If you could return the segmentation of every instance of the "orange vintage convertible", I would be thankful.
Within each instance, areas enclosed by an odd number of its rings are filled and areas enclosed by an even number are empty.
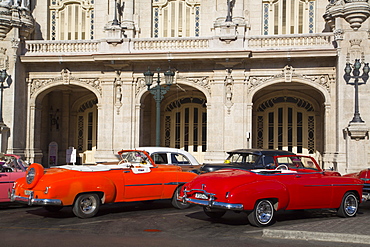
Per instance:
[[[26,203],[30,205],[42,205],[46,210],[55,212],[60,210],[63,206],[73,206],[73,212],[77,217],[86,218],[93,217],[98,211],[101,204],[120,202],[125,202],[142,201],[164,199],[172,199],[172,205],[180,209],[187,208],[189,204],[177,201],[176,199],[183,184],[191,180],[197,175],[193,173],[183,172],[179,166],[160,165],[156,165],[150,157],[147,152],[138,150],[121,150],[119,153],[120,157],[120,161],[93,165],[66,165],[45,169],[39,164],[35,163],[31,164],[27,170],[26,176],[15,181],[10,197],[11,201]]]

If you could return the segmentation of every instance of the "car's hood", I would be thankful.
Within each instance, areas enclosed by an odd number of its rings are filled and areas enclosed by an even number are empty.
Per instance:
[[[203,189],[209,193],[218,193],[224,196],[226,192],[228,192],[232,189],[240,185],[256,180],[256,174],[252,172],[247,171],[238,169],[224,169],[213,172],[200,175],[190,182],[185,185],[187,191],[192,190],[199,190]]]

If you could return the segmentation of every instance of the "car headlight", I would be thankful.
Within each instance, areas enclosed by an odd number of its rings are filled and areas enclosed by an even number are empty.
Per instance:
[[[26,178],[27,183],[30,184],[33,182],[36,174],[36,172],[35,168],[32,167],[32,169],[31,167],[27,173]]]

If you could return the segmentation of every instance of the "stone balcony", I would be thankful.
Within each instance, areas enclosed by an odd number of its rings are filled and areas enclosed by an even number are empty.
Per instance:
[[[325,54],[335,51],[333,44],[334,36],[332,33],[321,33],[319,34],[285,35],[265,36],[254,36],[238,37],[234,40],[230,40],[227,42],[219,37],[187,38],[125,38],[118,41],[100,40],[60,40],[56,41],[44,40],[29,40],[25,41],[25,46],[21,58],[23,62],[32,61],[42,57],[45,62],[49,56],[51,62],[53,59],[65,60],[74,57],[74,61],[78,56],[83,57],[87,60],[105,60],[107,57],[118,56],[126,60],[132,60],[141,59],[149,57],[156,59],[178,59],[217,58],[223,58],[223,56],[238,58],[249,56],[252,52],[267,54],[271,53],[302,52],[308,53],[316,56],[316,53]]]

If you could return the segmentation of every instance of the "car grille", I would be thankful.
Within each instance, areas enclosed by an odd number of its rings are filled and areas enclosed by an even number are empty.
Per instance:
[[[365,192],[370,193],[370,183],[365,183],[363,188],[363,192]]]

